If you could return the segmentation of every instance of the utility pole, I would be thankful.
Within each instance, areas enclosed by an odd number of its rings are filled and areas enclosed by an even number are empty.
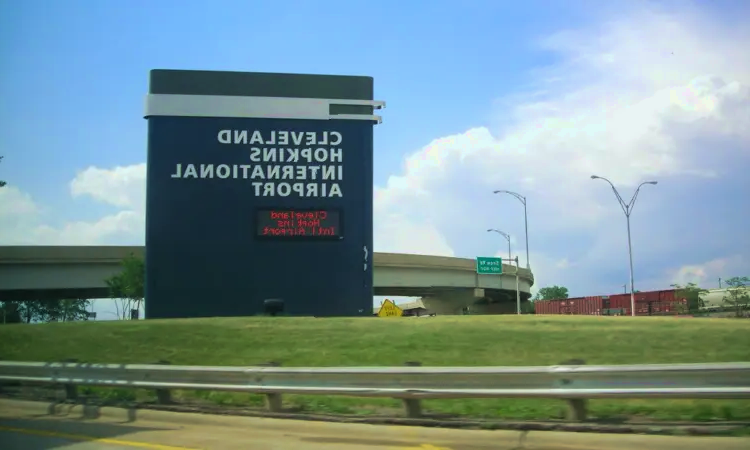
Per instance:
[[[503,193],[508,194],[514,197],[522,203],[524,208],[524,219],[525,235],[526,247],[527,265],[527,269],[530,270],[529,252],[528,231],[527,198],[515,192],[504,190],[495,190],[494,193],[497,194],[501,194]]]
[[[520,298],[519,277],[519,260],[517,255],[515,258],[516,268],[516,272],[515,276],[516,280],[516,290],[517,310],[517,315],[521,315],[521,303]]]
[[[515,262],[516,266],[515,276],[516,284],[516,290],[517,312],[517,316],[522,314],[521,308],[520,291],[519,268],[519,259],[517,255],[515,258],[509,258],[507,259],[503,258],[499,258],[503,261],[506,260],[510,262]]]
[[[631,308],[631,315],[636,316],[635,299],[633,262],[632,251],[630,217],[635,202],[641,187],[647,184],[656,185],[657,181],[649,181],[641,183],[637,188],[630,201],[626,204],[615,187],[607,178],[592,175],[590,179],[600,179],[606,181],[611,187],[626,216],[627,228],[628,247],[630,271],[630,286]]]

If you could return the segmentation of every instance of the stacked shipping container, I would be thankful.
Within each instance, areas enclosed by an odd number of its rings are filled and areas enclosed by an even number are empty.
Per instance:
[[[610,296],[594,296],[553,300],[535,301],[535,314],[595,315],[631,315],[631,303],[630,294],[618,294]],[[679,305],[686,305],[686,299],[675,299],[675,290],[664,290],[660,291],[641,292],[635,293],[636,309],[636,315],[640,316],[661,315],[678,315]]]

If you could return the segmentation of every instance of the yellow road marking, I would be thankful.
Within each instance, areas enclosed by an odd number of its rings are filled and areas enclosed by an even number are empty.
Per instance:
[[[0,431],[14,432],[23,434],[58,438],[81,441],[88,441],[100,443],[132,447],[143,448],[153,450],[198,450],[193,448],[172,446],[140,442],[106,438],[99,438],[91,436],[56,432],[22,428],[8,427],[0,425]]]
[[[452,448],[448,447],[440,447],[429,444],[415,444],[415,446],[403,447],[398,447],[395,449],[402,450],[453,450]]]
[[[443,447],[437,446],[430,444],[426,444],[416,445],[415,446],[405,447],[398,447],[397,450],[454,450],[450,447]],[[555,443],[553,447],[561,449],[580,450],[601,450],[601,447],[592,447],[584,445],[568,444],[559,444]]]

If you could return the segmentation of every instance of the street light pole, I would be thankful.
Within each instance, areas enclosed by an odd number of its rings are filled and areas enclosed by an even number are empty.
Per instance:
[[[657,181],[649,181],[641,183],[634,192],[633,196],[629,202],[625,203],[617,190],[611,182],[611,181],[606,178],[593,175],[592,174],[591,179],[600,179],[606,181],[611,187],[626,217],[627,227],[628,245],[630,274],[630,286],[631,308],[631,317],[636,315],[635,307],[634,278],[631,234],[630,225],[630,217],[636,200],[641,187],[647,184],[656,185]]]
[[[521,310],[519,280],[519,259],[517,255],[514,259],[511,256],[511,240],[510,235],[502,231],[495,229],[488,229],[487,232],[494,232],[499,234],[504,237],[508,243],[508,262],[516,262],[516,272],[515,270],[516,285],[517,314],[521,315]]]
[[[527,261],[527,269],[530,270],[529,252],[528,233],[527,205],[526,197],[523,196],[515,192],[504,190],[495,190],[494,193],[497,194],[503,193],[511,195],[517,199],[523,204],[524,210],[525,236],[526,249]]]
[[[495,229],[489,229],[486,231],[490,232],[494,232],[499,234],[505,238],[507,240],[508,244],[508,259],[511,259],[511,239],[510,235],[502,231]]]
[[[518,257],[517,255],[515,259],[516,267],[516,271],[515,275],[516,281],[516,290],[517,310],[517,315],[521,315],[521,304],[520,297],[519,276],[519,264]]]

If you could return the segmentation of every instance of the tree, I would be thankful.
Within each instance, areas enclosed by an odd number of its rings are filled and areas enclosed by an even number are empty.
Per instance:
[[[120,273],[111,277],[105,281],[109,289],[111,295],[115,300],[116,314],[119,320],[124,320],[128,318],[127,311],[131,306],[132,300],[126,297],[124,293],[125,291],[124,283],[122,273]]]
[[[3,302],[0,306],[0,319],[5,323],[59,322],[66,321],[88,320],[88,313],[87,311],[88,301],[80,299],[66,299],[62,300],[33,300],[14,302]]]
[[[118,306],[118,315],[125,319],[130,317],[130,310],[133,305],[136,309],[140,309],[140,305],[144,298],[145,264],[142,258],[139,258],[131,254],[122,261],[122,271],[106,280],[105,281],[113,298],[122,299],[121,306]]]
[[[0,187],[4,187],[7,183],[5,181],[1,180],[0,181]],[[4,157],[2,156],[0,156],[0,160],[1,162]]]
[[[0,311],[1,319],[3,324],[18,323],[22,322],[20,311],[20,306],[19,302],[5,301],[0,303]]]
[[[18,302],[18,311],[22,323],[30,323],[39,321],[43,320],[44,314],[44,310],[43,306],[40,301],[30,300]]]
[[[748,289],[750,282],[750,277],[745,276],[743,277],[733,277],[724,281],[727,286],[726,293],[723,298],[723,302],[734,310],[736,314],[736,317],[743,317],[743,310],[750,306],[750,293]]]
[[[675,284],[670,285],[676,290],[675,295],[676,299],[685,299],[687,304],[678,306],[678,312],[682,314],[687,313],[692,313],[700,311],[700,308],[704,307],[704,302],[702,296],[708,293],[708,290],[698,287],[697,284],[691,282],[685,285]]]
[[[546,287],[539,289],[533,301],[540,300],[567,299],[569,296],[568,289],[565,287],[554,285],[555,286]]]
[[[60,300],[46,301],[42,302],[42,319],[46,322],[62,322],[84,320],[88,320],[88,312],[87,308],[89,304],[88,300],[78,299],[64,299]]]

